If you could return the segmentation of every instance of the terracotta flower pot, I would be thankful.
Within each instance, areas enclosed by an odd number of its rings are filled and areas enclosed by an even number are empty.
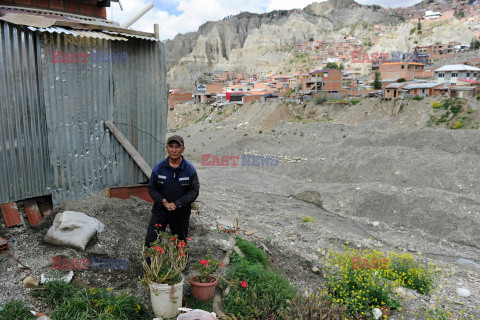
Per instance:
[[[218,279],[214,278],[215,281],[207,283],[203,283],[197,282],[195,277],[189,279],[189,281],[191,285],[191,291],[193,296],[196,300],[201,301],[207,302],[213,298],[215,291],[216,286],[218,283]]]

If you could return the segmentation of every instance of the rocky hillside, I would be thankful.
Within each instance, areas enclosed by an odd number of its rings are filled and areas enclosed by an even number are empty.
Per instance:
[[[322,3],[314,3],[301,10],[279,10],[262,14],[243,13],[217,22],[208,22],[201,26],[197,32],[177,35],[174,39],[166,41],[167,55],[167,63],[169,70],[170,83],[175,86],[187,83],[193,83],[202,73],[217,67],[232,70],[252,71],[256,70],[265,71],[273,69],[289,55],[292,44],[308,40],[309,38],[335,40],[342,39],[345,35],[334,31],[362,22],[394,24],[399,18],[392,15],[385,14],[385,10],[370,6],[362,6],[351,0],[330,0]]]
[[[454,40],[470,42],[471,34],[467,26],[457,20],[446,20],[438,22],[425,22],[428,26],[422,34],[411,34],[411,30],[417,24],[405,20],[406,12],[373,5],[367,6],[358,4],[353,0],[329,0],[321,3],[313,3],[303,9],[277,11],[261,14],[244,13],[215,22],[208,22],[201,26],[197,32],[177,35],[174,39],[166,41],[167,61],[169,72],[169,82],[172,87],[182,87],[190,90],[202,74],[216,68],[241,72],[278,72],[295,68],[290,64],[293,45],[307,40],[311,38],[321,40],[340,40],[352,35],[360,39],[379,33],[372,25],[379,24],[395,26],[396,27],[371,50],[385,52],[393,50],[409,51],[417,44],[450,41]]]

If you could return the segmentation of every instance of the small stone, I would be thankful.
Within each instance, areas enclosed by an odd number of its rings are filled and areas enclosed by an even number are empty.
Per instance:
[[[470,290],[462,288],[457,288],[456,292],[458,296],[463,297],[467,297],[471,296],[471,294]]]
[[[319,275],[323,274],[322,273],[321,269],[319,269],[319,268],[315,266],[311,268],[311,271],[316,274]]]
[[[23,287],[26,288],[33,288],[38,286],[39,284],[38,280],[31,276],[27,276],[23,281]]]
[[[379,221],[375,221],[373,223],[372,221],[372,225],[375,227],[378,227],[380,223]]]

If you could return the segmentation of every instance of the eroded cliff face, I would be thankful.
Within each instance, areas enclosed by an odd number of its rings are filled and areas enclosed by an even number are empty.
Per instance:
[[[314,3],[301,10],[278,11],[262,14],[243,13],[221,21],[204,23],[197,32],[177,35],[173,40],[166,41],[168,74],[170,86],[188,89],[193,89],[196,80],[205,73],[220,68],[224,70],[242,72],[276,72],[293,70],[295,66],[291,65],[293,45],[310,39],[330,41],[336,41],[352,36],[362,39],[379,33],[372,25],[379,24],[390,25],[395,27],[377,43],[369,52],[383,52],[398,51],[409,52],[418,44],[431,44],[437,42],[445,43],[453,40],[469,43],[471,39],[470,27],[473,22],[464,23],[454,19],[439,21],[423,21],[422,33],[410,33],[417,23],[406,21],[396,10],[360,5],[352,0],[330,0],[319,3]]]

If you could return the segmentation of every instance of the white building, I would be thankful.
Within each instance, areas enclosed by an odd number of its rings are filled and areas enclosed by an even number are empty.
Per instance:
[[[443,83],[446,85],[457,85],[457,81],[460,79],[473,80],[477,80],[478,77],[480,77],[480,68],[473,67],[468,65],[460,64],[456,65],[446,65],[440,68],[435,70],[435,81],[438,82]]]
[[[429,10],[427,11],[426,11],[425,15],[425,19],[434,19],[438,18],[442,16],[442,13],[440,12],[436,12]]]

